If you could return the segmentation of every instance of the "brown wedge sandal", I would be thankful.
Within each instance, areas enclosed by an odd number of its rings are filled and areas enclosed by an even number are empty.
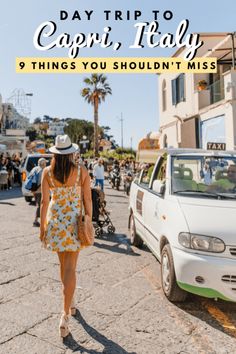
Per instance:
[[[73,297],[71,304],[70,310],[70,314],[73,316],[77,315],[76,314],[76,310],[75,301]]]
[[[59,333],[62,338],[63,338],[67,337],[70,332],[69,327],[69,315],[66,315],[64,311],[63,313],[60,320],[59,329]]]

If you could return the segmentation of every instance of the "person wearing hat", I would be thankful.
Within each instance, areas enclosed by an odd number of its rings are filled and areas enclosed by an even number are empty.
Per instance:
[[[78,237],[78,218],[82,210],[82,203],[83,203],[85,215],[83,219],[91,221],[92,217],[92,207],[90,183],[90,179],[86,168],[82,166],[76,166],[74,159],[74,154],[78,149],[78,145],[72,144],[68,135],[58,135],[55,141],[55,145],[48,150],[54,154],[50,166],[44,169],[42,180],[41,221],[40,230],[40,239],[47,250],[57,252],[60,264],[60,270],[63,292],[63,312],[60,320],[59,329],[61,337],[66,337],[69,333],[69,316],[75,314],[76,310],[73,298],[76,285],[76,268],[78,256],[81,246]]]
[[[38,189],[34,192],[33,193],[34,195],[37,208],[36,210],[35,219],[33,223],[33,226],[38,227],[40,226],[40,224],[38,220],[40,217],[41,198],[41,188],[42,174],[43,170],[46,166],[47,160],[44,158],[40,158],[38,161],[38,166],[35,167],[31,170],[30,175],[32,175],[36,172],[38,175]]]

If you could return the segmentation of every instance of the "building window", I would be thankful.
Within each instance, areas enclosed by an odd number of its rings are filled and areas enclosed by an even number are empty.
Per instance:
[[[220,143],[226,143],[226,137],[227,139],[226,132],[225,124],[226,118],[225,120],[225,115],[220,115],[222,116],[213,117],[201,122],[201,130],[202,148],[206,149],[207,147],[207,143],[211,142]]]
[[[167,98],[166,89],[166,80],[163,80],[162,87],[162,111],[166,111],[166,96]]]
[[[167,135],[165,134],[163,138],[163,147],[166,148],[168,147]]]
[[[184,74],[180,74],[177,78],[171,81],[172,85],[172,104],[175,105],[176,105],[181,102],[185,101],[185,76]]]

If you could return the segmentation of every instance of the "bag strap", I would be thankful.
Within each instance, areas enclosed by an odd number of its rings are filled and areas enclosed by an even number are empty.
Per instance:
[[[82,169],[80,165],[79,165],[77,178],[76,181],[78,181],[79,187],[80,185],[81,201],[81,207],[79,217],[79,222],[82,223],[82,212],[83,198],[83,194],[82,179],[82,171],[81,173]]]
[[[37,167],[39,166],[35,166],[30,172],[28,176],[30,178],[31,178],[37,174]]]
[[[39,165],[37,169],[35,172],[37,185],[40,186],[41,184],[43,170],[42,169]]]
[[[78,171],[78,172],[76,180],[76,184],[77,184],[82,187],[81,176],[81,166],[79,166]]]

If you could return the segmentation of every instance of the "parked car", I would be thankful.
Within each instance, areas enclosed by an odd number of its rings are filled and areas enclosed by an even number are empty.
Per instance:
[[[235,228],[236,202],[236,151],[211,151],[196,149],[168,149],[159,151],[156,156],[157,160],[154,167],[149,164],[144,166],[139,176],[132,183],[131,187],[129,208],[130,212],[129,223],[131,243],[138,247],[145,243],[161,263],[161,281],[163,290],[167,298],[171,301],[185,301],[188,292],[211,298],[220,298],[225,300],[236,301],[236,246]],[[204,171],[208,173],[208,177],[204,179]]]
[[[33,198],[33,193],[25,188],[25,182],[30,172],[34,167],[38,165],[38,160],[43,157],[47,160],[47,165],[50,165],[52,154],[29,154],[25,159],[21,167],[22,181],[22,193],[25,198],[25,199],[27,202],[31,202]]]

